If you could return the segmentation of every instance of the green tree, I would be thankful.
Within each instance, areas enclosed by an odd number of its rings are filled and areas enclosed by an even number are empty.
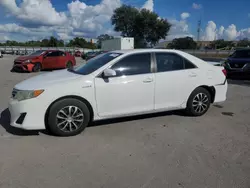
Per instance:
[[[51,47],[57,47],[58,40],[54,37],[52,35],[49,40],[48,46]]]
[[[161,39],[165,39],[170,29],[171,25],[167,20],[161,18],[155,13],[145,9],[139,10],[131,6],[124,5],[115,10],[113,15],[111,19],[112,25],[114,26],[114,30],[118,32],[121,32],[121,35],[125,37],[134,37],[135,41],[135,47],[137,48],[146,47],[147,45],[154,46]]]
[[[69,47],[72,47],[85,48],[95,49],[96,48],[95,44],[92,44],[92,43],[85,40],[84,38],[77,37],[73,39],[69,41],[70,42],[66,45]]]
[[[210,43],[210,46],[214,49],[221,49],[226,48],[224,49],[229,49],[235,46],[233,42],[231,41],[225,41],[224,39],[221,39],[213,41]]]
[[[47,47],[49,44],[49,40],[47,39],[43,39],[41,42],[40,46],[43,47]]]
[[[249,47],[250,45],[250,40],[249,42],[248,38],[245,38],[241,40],[237,43],[238,48],[239,47]]]
[[[103,34],[97,37],[97,45],[96,43],[97,47],[97,48],[101,48],[101,43],[106,40],[113,39],[114,37],[107,34]]]
[[[167,47],[173,49],[196,49],[197,47],[197,43],[192,39],[194,38],[189,37],[185,37],[183,38],[178,38],[174,39],[171,43],[169,43]]]

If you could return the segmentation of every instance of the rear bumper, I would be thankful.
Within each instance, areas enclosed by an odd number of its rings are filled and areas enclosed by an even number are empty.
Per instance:
[[[230,76],[245,76],[249,75],[250,77],[250,73],[249,69],[248,71],[234,70],[227,70],[227,75]]]
[[[218,103],[223,102],[226,100],[227,96],[228,84],[226,79],[225,82],[221,84],[217,84],[219,85],[214,86],[215,90],[215,96],[214,103]]]
[[[227,64],[226,63],[225,68],[227,72],[227,74],[231,76],[232,75],[238,76],[245,75],[250,75],[250,64],[246,64],[241,68],[232,68]]]

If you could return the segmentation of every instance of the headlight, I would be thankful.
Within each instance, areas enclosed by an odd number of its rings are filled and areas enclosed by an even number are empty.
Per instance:
[[[25,63],[31,63],[31,60],[27,60],[25,61],[23,62]]]
[[[13,89],[12,94],[12,98],[16,100],[20,101],[33,98],[37,97],[45,91],[43,90],[21,90]]]

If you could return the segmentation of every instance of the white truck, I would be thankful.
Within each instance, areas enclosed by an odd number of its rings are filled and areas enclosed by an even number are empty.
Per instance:
[[[121,50],[125,50],[134,49],[134,38],[125,37],[123,38],[116,38],[108,40],[103,41],[102,44],[102,51],[106,51]]]

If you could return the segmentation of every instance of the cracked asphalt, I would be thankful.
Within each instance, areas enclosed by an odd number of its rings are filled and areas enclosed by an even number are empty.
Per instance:
[[[217,187],[224,188],[250,188],[250,182],[250,80],[230,80],[227,100],[224,104],[213,105],[207,114],[197,118],[184,116],[179,112],[172,112],[141,116],[98,122],[89,127],[80,135],[68,138],[61,138],[48,135],[46,131],[38,132],[17,130],[9,126],[9,113],[7,109],[8,100],[12,89],[15,84],[36,74],[32,73],[10,73],[14,56],[5,56],[0,62],[0,92],[1,96],[0,103],[0,187],[7,188],[45,188],[52,188],[56,187],[65,188],[77,188],[81,187],[92,188],[148,188],[185,187],[189,188],[200,187],[213,188]],[[82,60],[78,59],[78,64]]]

